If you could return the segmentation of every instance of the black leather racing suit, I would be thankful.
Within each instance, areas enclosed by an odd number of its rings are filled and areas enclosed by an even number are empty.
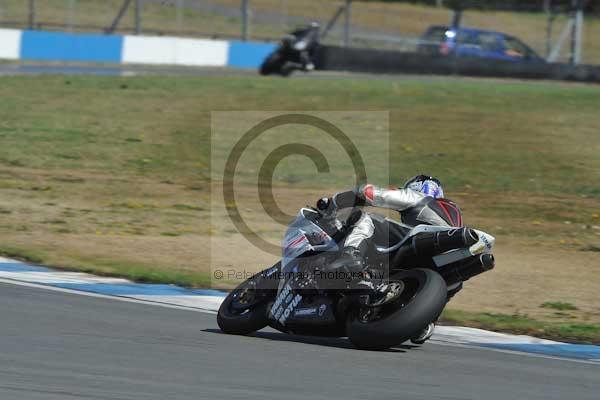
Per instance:
[[[314,60],[315,56],[316,50],[319,44],[319,27],[307,27],[305,28],[299,29],[291,33],[296,39],[296,43],[303,41],[306,43],[306,47],[302,50],[300,50],[300,59],[303,66],[305,68],[309,65],[313,65]]]
[[[338,193],[332,197],[332,210],[369,206],[391,209],[400,212],[403,223],[412,227],[421,224],[441,226],[462,226],[462,218],[458,206],[449,200],[430,197],[411,189],[386,189],[369,184],[366,184],[352,191]],[[389,220],[360,210],[360,216],[356,216],[350,227],[350,231],[344,239],[342,252],[354,258],[362,259],[366,253],[370,243],[373,239],[376,243],[389,242],[393,229]],[[449,289],[449,296],[454,295],[463,285],[458,285]],[[361,263],[354,263],[354,265],[364,265]]]

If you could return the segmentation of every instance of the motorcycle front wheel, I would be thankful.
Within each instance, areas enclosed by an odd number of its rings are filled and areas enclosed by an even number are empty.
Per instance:
[[[267,58],[261,65],[258,72],[262,75],[282,74],[283,68],[285,61],[279,51],[277,51],[267,57]]]
[[[402,281],[404,288],[398,299],[389,304],[378,307],[359,306],[349,314],[346,326],[346,332],[351,342],[360,349],[382,350],[402,343],[416,336],[430,323],[437,319],[445,306],[447,297],[447,286],[444,280],[437,272],[427,269],[414,269],[397,273],[390,276],[390,281]]]
[[[231,334],[245,335],[261,329],[267,326],[268,322],[268,305],[275,292],[271,290],[257,289],[256,277],[253,277],[245,281],[232,291],[229,294],[222,303],[217,314],[217,322],[219,327],[223,332]]]

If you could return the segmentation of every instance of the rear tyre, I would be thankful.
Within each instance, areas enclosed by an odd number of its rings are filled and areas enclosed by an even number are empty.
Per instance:
[[[270,299],[269,295],[272,291],[261,289],[256,289],[256,284],[254,277],[247,280],[241,284],[228,295],[220,306],[217,316],[217,322],[219,327],[223,332],[231,334],[245,335],[261,329],[267,326],[268,322],[267,312]]]
[[[445,281],[437,272],[427,269],[413,269],[390,276],[390,280],[401,281],[405,284],[405,288],[399,299],[390,304],[372,309],[364,308],[358,309],[349,316],[346,327],[347,334],[351,342],[359,349],[382,350],[402,343],[415,337],[425,329],[428,324],[436,320],[441,313],[446,303],[447,287]]]

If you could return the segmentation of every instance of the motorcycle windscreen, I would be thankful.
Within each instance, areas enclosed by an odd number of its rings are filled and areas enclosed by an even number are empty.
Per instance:
[[[303,254],[312,251],[338,251],[337,243],[320,227],[305,216],[308,215],[313,217],[314,211],[307,209],[302,209],[294,221],[289,225],[283,240],[282,247],[282,272],[285,274],[292,271],[296,266],[294,260]]]

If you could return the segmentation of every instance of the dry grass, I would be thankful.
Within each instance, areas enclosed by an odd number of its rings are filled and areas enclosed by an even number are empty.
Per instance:
[[[169,5],[144,3],[141,10],[141,28],[146,34],[159,33],[179,34],[189,36],[218,37],[222,38],[241,37],[241,24],[239,19],[231,18],[199,12],[192,9],[186,9],[178,20],[175,8]],[[74,31],[102,31],[110,26],[115,18],[123,2],[122,0],[77,0],[75,8],[70,13],[69,4],[66,0],[45,0],[37,2],[36,15],[36,23],[37,29],[50,30],[64,30],[71,25]],[[0,25],[6,25],[26,28],[28,19],[28,3],[21,0],[5,0],[0,5]],[[134,10],[131,6],[124,15],[116,30],[116,33],[131,33],[135,31]],[[267,37],[274,38],[280,36],[280,30],[269,26],[253,26],[253,33],[260,37]]]

